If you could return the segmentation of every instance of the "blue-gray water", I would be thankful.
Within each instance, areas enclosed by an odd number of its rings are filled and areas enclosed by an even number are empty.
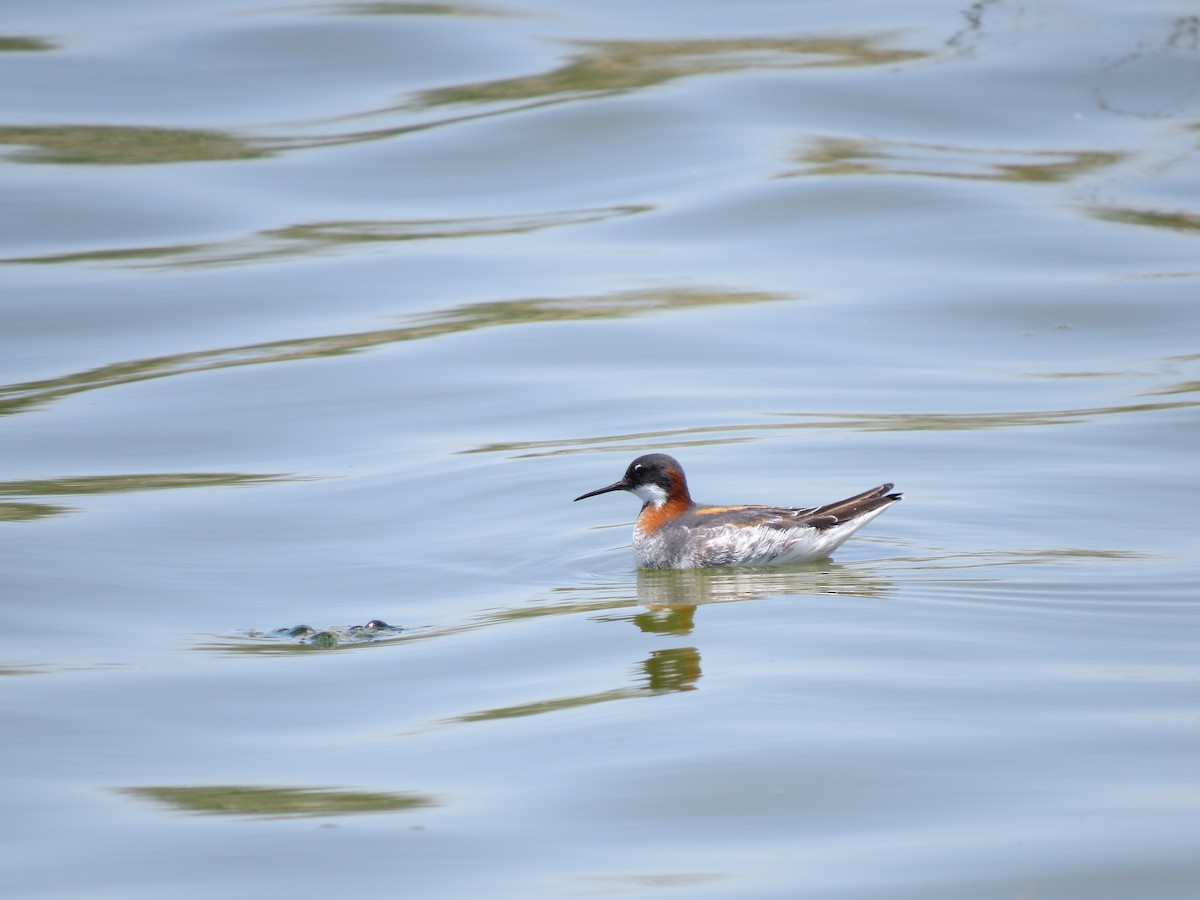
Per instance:
[[[6,897],[94,900],[236,897],[648,897],[1186,900],[1200,895],[1200,584],[1196,460],[1200,426],[1200,18],[1189,2],[743,2],[288,3],[28,0],[7,3],[0,33],[0,698],[0,868]],[[907,496],[824,564],[781,570],[638,574],[628,545],[636,501],[617,494],[571,504],[652,448],[680,457],[700,501],[816,504],[892,480]],[[333,648],[273,632],[302,623],[338,635]],[[376,618],[403,631],[350,632]]]

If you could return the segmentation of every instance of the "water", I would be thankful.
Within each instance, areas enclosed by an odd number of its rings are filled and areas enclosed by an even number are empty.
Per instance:
[[[568,897],[1192,898],[1200,891],[1200,739],[1194,448],[1197,433],[1200,24],[1188,4],[1047,3],[419,4],[8,3],[0,44],[0,323],[2,678],[5,890],[24,899],[285,895]],[[823,564],[776,571],[637,573],[628,541],[637,503],[622,494],[571,504],[648,449],[679,456],[701,501],[813,504],[893,480],[907,497]],[[302,625],[334,634],[332,647],[277,631]],[[352,631],[377,618],[401,631]]]

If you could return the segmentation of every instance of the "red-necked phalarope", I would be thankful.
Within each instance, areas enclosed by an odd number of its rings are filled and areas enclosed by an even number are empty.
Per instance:
[[[609,486],[583,494],[577,500],[619,490],[629,491],[645,501],[634,527],[633,544],[639,566],[647,568],[695,568],[768,565],[802,562],[826,557],[844,541],[902,497],[889,483],[837,502],[807,509],[756,505],[722,506],[697,505],[691,498],[680,462],[667,454],[655,453],[638,457],[628,467],[622,479]]]

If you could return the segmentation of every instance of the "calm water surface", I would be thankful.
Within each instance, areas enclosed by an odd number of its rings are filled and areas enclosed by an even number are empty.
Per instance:
[[[1200,573],[1195,471],[1200,399],[1200,17],[1185,2],[665,3],[163,3],[9,2],[0,32],[0,585],[4,886],[20,898],[433,897],[1193,898],[1200,895]],[[623,494],[572,504],[648,449],[679,456],[701,501],[815,504],[893,480],[907,497],[826,563],[781,570],[638,573],[628,541],[637,503]]]

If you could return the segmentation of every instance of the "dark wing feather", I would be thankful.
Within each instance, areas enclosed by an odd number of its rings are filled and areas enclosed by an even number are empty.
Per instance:
[[[877,487],[845,499],[824,505],[812,510],[798,510],[797,515],[805,524],[822,529],[860,517],[902,499],[902,493],[890,493],[894,485],[888,482]]]
[[[688,527],[702,527],[706,525],[731,525],[741,527],[760,525],[781,528],[812,527],[823,530],[873,511],[901,499],[901,493],[888,493],[894,486],[888,483],[848,498],[818,507],[795,508],[759,505],[733,506],[695,506],[675,520]]]

